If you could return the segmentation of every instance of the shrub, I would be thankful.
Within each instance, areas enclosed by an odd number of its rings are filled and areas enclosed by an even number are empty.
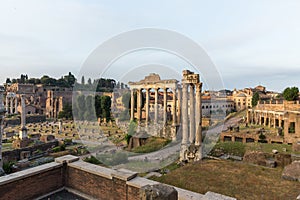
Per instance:
[[[224,154],[231,155],[239,156],[243,156],[244,155],[246,150],[245,148],[245,144],[244,144],[240,142],[220,142],[216,144],[213,149],[210,153],[210,155],[218,157]]]
[[[102,164],[96,157],[92,156],[90,157],[88,157],[84,159],[84,161],[92,164],[96,164],[97,165]]]
[[[7,161],[9,162],[4,162],[3,165],[3,169],[6,174],[8,174],[12,173],[12,168],[15,163],[11,161]]]

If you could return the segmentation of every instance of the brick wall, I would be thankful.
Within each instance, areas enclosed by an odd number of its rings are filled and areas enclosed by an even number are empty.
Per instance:
[[[58,141],[53,141],[55,142],[51,142],[34,146],[30,147],[28,147],[20,149],[14,149],[16,150],[2,152],[2,157],[4,162],[11,161],[15,161],[20,160],[20,153],[23,151],[30,151],[31,153],[38,150],[45,151],[48,149],[53,147],[54,146],[58,146]]]
[[[112,190],[112,180],[110,179],[86,172],[76,168],[68,167],[67,169],[67,173],[66,186],[76,190],[85,194],[88,194],[98,199],[109,199],[112,195],[111,188]]]
[[[139,200],[140,188],[146,185],[158,184],[157,182],[136,176],[137,173],[122,169],[118,170],[114,170],[80,161],[78,157],[68,155],[58,158],[56,158],[54,162],[43,165],[5,176],[0,177],[0,200],[28,200],[40,197],[44,197],[49,194],[58,190],[65,189],[85,198],[117,200]],[[194,193],[183,189],[175,188],[178,192],[178,199],[201,199],[204,195]]]
[[[63,187],[62,177],[63,177],[63,169],[61,164],[53,163],[44,165],[41,169],[40,167],[34,168],[20,172],[10,175],[12,177],[4,177],[0,179],[0,200],[30,200],[39,197],[52,191],[58,190]]]

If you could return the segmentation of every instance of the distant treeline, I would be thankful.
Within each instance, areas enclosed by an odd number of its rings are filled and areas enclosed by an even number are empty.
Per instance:
[[[70,71],[69,74],[61,77],[62,78],[56,79],[45,75],[40,78],[29,78],[27,74],[21,74],[20,78],[12,78],[14,79],[7,78],[6,80],[6,84],[18,83],[25,84],[44,84],[42,85],[47,86],[68,87],[66,88],[74,87],[76,91],[77,90],[82,91],[86,91],[107,92],[112,92],[114,88],[122,89],[127,88],[129,87],[123,83],[118,82],[113,79],[107,79],[103,78],[92,80],[90,77],[85,83],[85,78],[86,77],[82,76],[80,84],[79,81],[78,83],[76,78]]]

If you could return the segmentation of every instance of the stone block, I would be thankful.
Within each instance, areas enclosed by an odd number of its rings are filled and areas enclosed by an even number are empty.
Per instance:
[[[141,188],[140,191],[140,199],[143,200],[177,200],[178,198],[178,193],[176,189],[170,186],[165,185],[161,184],[157,184],[155,185],[147,185]]]

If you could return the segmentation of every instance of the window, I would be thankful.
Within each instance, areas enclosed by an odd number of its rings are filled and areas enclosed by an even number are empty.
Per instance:
[[[292,134],[293,133],[295,133],[295,122],[290,122],[289,129],[288,127],[288,132]]]

